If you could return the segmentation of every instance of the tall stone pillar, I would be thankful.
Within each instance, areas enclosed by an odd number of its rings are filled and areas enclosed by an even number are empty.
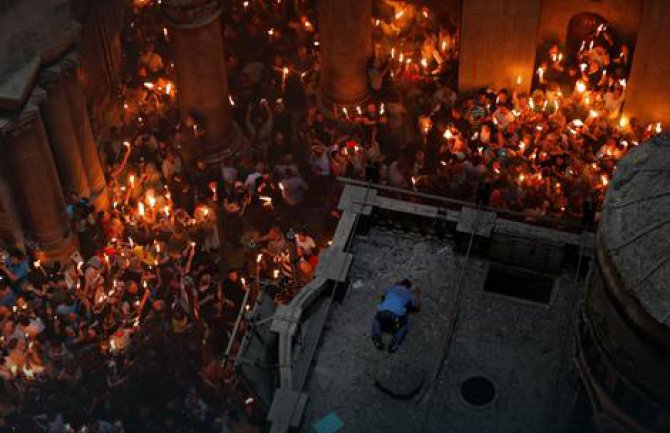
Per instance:
[[[355,106],[365,102],[368,96],[368,85],[366,67],[369,57],[373,54],[372,33],[372,0],[318,0],[318,6],[321,69],[320,94],[323,103],[328,109],[334,105],[349,106]]]
[[[85,98],[76,72],[78,63],[72,55],[63,60],[72,73],[65,76],[64,86],[67,96],[69,109],[77,138],[81,157],[86,171],[90,193],[90,200],[98,210],[108,209],[109,205],[109,199],[106,181],[103,168],[91,125]]]
[[[64,194],[67,198],[71,193],[76,193],[81,197],[89,198],[92,194],[89,187],[87,173],[82,159],[77,132],[73,123],[69,105],[68,96],[64,84],[68,74],[75,73],[63,68],[59,65],[55,65],[41,72],[39,83],[46,92],[47,96],[43,102],[41,108],[44,122]]]
[[[226,154],[240,145],[240,130],[231,117],[231,108],[225,61],[223,34],[220,15],[222,6],[220,0],[163,0],[162,10],[168,24],[169,40],[174,55],[177,83],[177,97],[182,121],[190,118],[195,119],[196,126],[202,134],[197,149],[185,149],[187,157],[194,154],[201,155],[210,166],[218,166]]]
[[[8,171],[14,198],[18,207],[20,219],[28,235],[39,244],[48,259],[61,260],[68,257],[75,249],[75,244],[66,213],[66,206],[55,165],[38,105],[44,96],[42,91],[36,90],[32,99],[26,104],[21,113],[8,120],[0,120],[0,135],[2,142],[2,156],[7,159]]]
[[[536,48],[536,38],[542,0],[468,0],[463,2],[462,11],[459,68],[459,91],[468,92],[484,87],[505,88],[528,92],[531,87],[534,71]]]
[[[667,54],[670,50],[670,28],[667,24],[670,19],[670,2],[663,0],[644,0],[641,23],[637,38],[629,83],[626,93],[624,112],[627,117],[636,117],[648,121],[661,121],[665,126],[670,126],[670,87],[667,82],[670,75],[670,58]]]
[[[6,158],[0,158],[0,241],[8,246],[16,246],[22,249],[24,248],[24,240],[23,231],[19,223],[20,219],[16,207],[11,191],[12,189],[9,183],[9,173],[10,169]],[[0,145],[0,151],[2,151],[2,145]],[[0,137],[0,144],[2,141]]]

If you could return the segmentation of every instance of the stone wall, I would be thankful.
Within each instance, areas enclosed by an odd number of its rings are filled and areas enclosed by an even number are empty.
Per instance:
[[[670,84],[668,80],[670,76],[670,26],[670,1],[664,0],[645,0],[638,40],[634,55],[626,102],[624,109],[625,115],[629,117],[637,117],[649,121],[662,121],[665,127],[670,126]]]
[[[466,92],[487,86],[512,88],[516,86],[517,77],[521,77],[521,84],[518,88],[525,91],[529,90],[533,75],[536,46],[536,37],[542,0],[465,0],[462,6],[459,89]]]

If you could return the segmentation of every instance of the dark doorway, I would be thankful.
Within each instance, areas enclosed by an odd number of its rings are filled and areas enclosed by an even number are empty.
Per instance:
[[[484,291],[540,303],[548,304],[550,302],[554,284],[554,278],[546,275],[515,268],[498,266],[491,264],[484,287]]]

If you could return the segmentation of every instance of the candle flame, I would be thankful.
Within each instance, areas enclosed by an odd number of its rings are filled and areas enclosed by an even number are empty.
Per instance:
[[[576,90],[580,93],[584,93],[586,90],[586,85],[582,80],[578,80],[576,84]]]

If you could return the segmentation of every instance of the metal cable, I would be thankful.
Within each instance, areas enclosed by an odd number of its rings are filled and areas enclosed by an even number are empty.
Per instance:
[[[458,288],[453,316],[450,321],[448,327],[445,344],[437,369],[431,381],[431,387],[425,395],[421,402],[428,400],[425,406],[422,417],[419,432],[424,432],[428,418],[430,404],[429,403],[432,398],[435,389],[446,364],[460,315],[462,298],[465,287],[463,283],[468,264],[481,211],[481,205],[479,205],[474,219],[466,252],[459,276],[456,284]]]

